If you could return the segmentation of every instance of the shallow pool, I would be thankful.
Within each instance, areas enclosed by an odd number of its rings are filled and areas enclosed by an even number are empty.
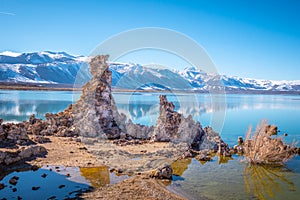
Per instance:
[[[29,167],[9,172],[0,172],[0,186],[2,185],[2,189],[0,188],[0,199],[18,199],[22,198],[23,200],[28,199],[59,199],[74,198],[78,196],[82,193],[91,191],[91,189],[103,186],[109,184],[114,184],[129,177],[127,176],[118,176],[114,173],[110,173],[108,167],[87,167],[83,168],[75,167],[53,166],[45,166],[33,170],[32,167]]]

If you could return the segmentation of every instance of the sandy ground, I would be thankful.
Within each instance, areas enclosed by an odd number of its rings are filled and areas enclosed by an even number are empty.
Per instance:
[[[75,139],[70,140],[70,138],[60,137],[55,137],[49,136],[51,137],[47,137],[52,141],[44,144],[39,144],[40,146],[44,146],[48,152],[46,156],[37,158],[35,160],[29,161],[29,164],[41,166],[45,165],[66,166],[90,167],[95,166],[100,166],[104,164],[98,161],[95,156],[88,152],[84,144],[80,142],[76,142]]]
[[[155,200],[164,199],[184,199],[184,198],[170,192],[165,187],[159,180],[149,178],[149,170],[166,162],[164,159],[174,160],[176,152],[175,149],[166,143],[160,143],[122,146],[118,146],[109,141],[107,141],[88,147],[84,143],[78,142],[69,138],[55,137],[49,137],[51,141],[50,143],[39,144],[47,149],[48,153],[45,157],[39,158],[28,162],[28,164],[41,166],[45,165],[64,166],[93,167],[97,167],[105,165],[109,166],[117,171],[121,169],[126,173],[131,173],[136,175],[126,180],[113,185],[105,185],[104,187],[96,188],[91,192],[83,194],[84,199],[151,199]],[[170,156],[170,158],[162,157],[165,152]],[[150,168],[147,164],[147,163],[152,163]],[[155,158],[160,160],[155,162]],[[137,173],[140,171],[144,173]]]
[[[92,154],[96,156],[98,162],[102,163],[119,172],[127,174],[145,173],[150,172],[155,169],[165,166],[165,164],[170,164],[179,158],[188,148],[185,144],[177,145],[170,143],[148,143],[132,145],[122,146],[113,144],[112,141],[102,140],[95,144],[91,145],[86,145],[88,149]]]
[[[103,187],[91,193],[85,193],[82,198],[89,199],[108,199],[115,200],[120,199],[142,200],[142,199],[153,200],[181,200],[186,199],[174,194],[169,191],[161,184],[157,181],[153,179],[143,176],[135,176],[135,177],[128,179],[117,184]]]

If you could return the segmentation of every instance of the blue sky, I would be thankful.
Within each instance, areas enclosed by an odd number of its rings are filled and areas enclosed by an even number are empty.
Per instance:
[[[48,1],[18,0],[0,0],[0,51],[30,52],[47,50],[54,51],[65,51],[71,54],[82,55],[88,55],[97,45],[113,35],[130,29],[146,27],[161,27],[175,30],[192,38],[206,50],[216,65],[218,70],[221,74],[234,75],[245,77],[279,80],[284,79],[290,80],[299,79],[300,69],[300,1],[284,0],[263,1],[231,0],[226,1],[208,0],[188,1],[178,0],[168,1],[148,0],[104,1],[100,0],[96,1],[88,0],[61,1],[55,0]]]

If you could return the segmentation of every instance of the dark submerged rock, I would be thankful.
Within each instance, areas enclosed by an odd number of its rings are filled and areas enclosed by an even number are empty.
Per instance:
[[[0,190],[4,189],[5,188],[5,184],[1,183],[0,184]]]
[[[40,186],[33,186],[32,189],[34,191],[41,189],[40,188]]]
[[[15,176],[13,177],[9,180],[10,185],[11,184],[12,185],[16,185],[18,182],[19,177]]]

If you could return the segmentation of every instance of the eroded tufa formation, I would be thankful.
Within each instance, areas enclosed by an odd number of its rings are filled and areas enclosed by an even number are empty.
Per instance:
[[[194,150],[199,150],[202,146],[209,147],[209,149],[213,148],[217,141],[213,139],[219,134],[212,132],[205,132],[199,122],[194,121],[191,115],[185,118],[184,116],[179,113],[175,111],[175,107],[173,103],[167,101],[166,95],[162,95],[158,98],[160,98],[160,114],[157,120],[156,125],[152,134],[151,139],[153,141],[157,141],[161,142],[166,141],[171,141],[176,143],[183,142],[187,143]]]
[[[114,110],[116,110],[114,106],[113,98],[111,94],[111,85],[112,79],[111,72],[108,68],[106,62],[108,55],[102,56],[97,56],[91,59],[90,64],[90,71],[92,75],[92,79],[83,86],[82,90],[82,94],[80,98],[73,107],[74,122],[74,126],[76,130],[81,136],[86,137],[96,137],[101,138],[116,139],[120,138],[121,129],[119,127],[114,116]]]

